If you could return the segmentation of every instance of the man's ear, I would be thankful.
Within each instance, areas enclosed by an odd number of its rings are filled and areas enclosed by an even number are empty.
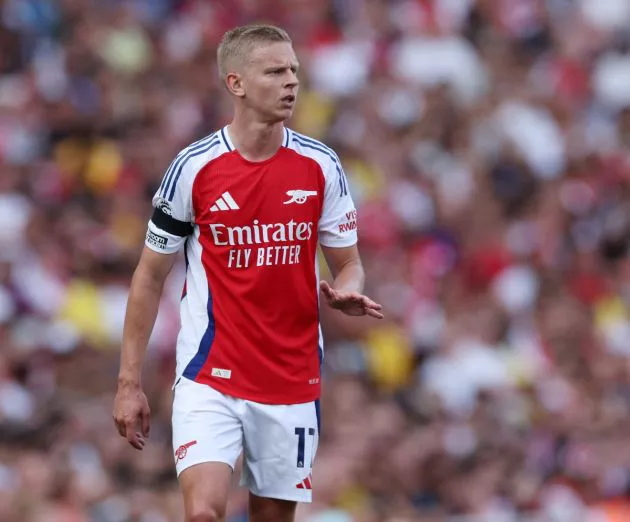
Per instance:
[[[234,73],[228,73],[225,80],[226,86],[229,92],[234,95],[238,97],[243,97],[245,93],[244,92],[243,84],[241,75]]]

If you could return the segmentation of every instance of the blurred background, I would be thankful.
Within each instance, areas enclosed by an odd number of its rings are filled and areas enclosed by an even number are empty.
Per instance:
[[[291,34],[302,65],[300,102],[289,127],[327,142],[341,156],[359,212],[360,246],[368,275],[367,294],[383,304],[388,318],[380,323],[322,310],[327,346],[323,402],[323,436],[314,474],[315,503],[299,508],[298,522],[617,522],[630,520],[630,257],[630,1],[617,0],[0,0],[0,522],[178,522],[183,519],[170,442],[170,408],[183,262],[178,264],[167,284],[147,356],[144,385],[152,406],[152,440],[138,453],[116,434],[111,415],[128,284],[142,247],[153,194],[172,158],[181,148],[228,122],[232,111],[216,75],[215,50],[223,32],[234,26],[259,21],[283,25]],[[227,522],[245,522],[246,492],[234,486]]]

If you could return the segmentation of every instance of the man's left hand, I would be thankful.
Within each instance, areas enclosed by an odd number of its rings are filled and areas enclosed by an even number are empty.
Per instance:
[[[350,316],[360,316],[367,315],[374,318],[383,319],[384,315],[381,312],[382,306],[363,295],[356,292],[346,292],[333,289],[326,281],[320,281],[320,290],[325,297],[328,303],[331,308],[337,309]]]

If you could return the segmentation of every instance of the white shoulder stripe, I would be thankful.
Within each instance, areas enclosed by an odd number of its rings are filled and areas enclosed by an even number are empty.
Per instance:
[[[348,194],[348,189],[346,175],[341,166],[341,162],[335,151],[321,142],[293,131],[292,134],[293,136],[292,141],[296,143],[301,147],[317,151],[325,155],[333,161],[334,169],[337,173],[338,178],[339,192],[340,197],[347,196]]]
[[[182,173],[183,168],[188,161],[193,158],[207,153],[212,149],[216,147],[221,143],[216,132],[213,135],[190,146],[183,150],[174,161],[168,171],[160,191],[160,196],[168,200],[172,201],[177,183]]]

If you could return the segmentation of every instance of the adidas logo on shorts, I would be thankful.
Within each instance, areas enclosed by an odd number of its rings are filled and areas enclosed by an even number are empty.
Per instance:
[[[296,486],[297,489],[301,489],[312,490],[312,486],[311,479],[312,481],[312,476],[310,473],[309,476],[305,478],[302,482],[298,483]]]

